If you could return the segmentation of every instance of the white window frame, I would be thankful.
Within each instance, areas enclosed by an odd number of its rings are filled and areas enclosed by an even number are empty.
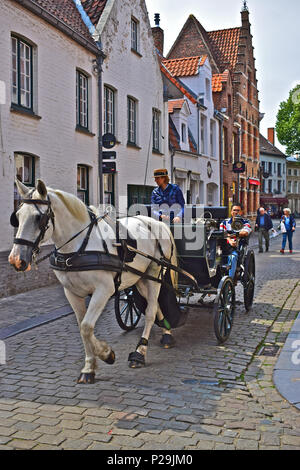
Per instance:
[[[12,77],[11,100],[13,105],[19,106],[33,111],[33,46],[24,40],[15,35],[11,35],[12,59],[11,71]]]
[[[139,24],[138,20],[133,17],[131,17],[131,49],[136,52],[139,52]]]
[[[115,135],[116,130],[115,129],[115,91],[110,87],[106,85],[104,87],[104,133],[110,133],[114,135]]]
[[[128,118],[128,143],[132,144],[137,145],[137,101],[133,98],[129,96],[127,98],[127,104],[128,108],[127,112]]]
[[[160,122],[161,121],[160,117],[160,113],[157,109],[153,109],[153,150],[160,152]]]
[[[80,70],[76,70],[76,125],[81,128],[88,129],[89,127],[89,79],[87,75]]]

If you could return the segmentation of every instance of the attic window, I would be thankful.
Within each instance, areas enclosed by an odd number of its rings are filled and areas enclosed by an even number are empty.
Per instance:
[[[185,143],[186,143],[186,126],[183,122],[181,127],[182,135],[182,142]]]

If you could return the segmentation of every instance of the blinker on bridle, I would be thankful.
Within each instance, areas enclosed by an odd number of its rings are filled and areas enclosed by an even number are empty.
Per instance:
[[[33,242],[20,238],[14,238],[14,244],[17,244],[29,246],[33,248],[33,254],[36,255],[39,251],[39,244],[44,239],[45,233],[49,226],[49,221],[51,220],[54,227],[54,214],[51,208],[51,203],[48,195],[47,200],[33,199],[21,199],[21,203],[33,204],[36,208],[39,213],[40,217],[39,224],[40,233],[35,241]],[[16,210],[11,215],[10,222],[13,227],[18,228],[19,226],[19,222],[16,215]],[[39,205],[47,205],[47,209],[44,213],[40,210]]]

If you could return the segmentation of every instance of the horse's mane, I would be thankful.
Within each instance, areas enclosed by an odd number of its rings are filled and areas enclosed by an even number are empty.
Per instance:
[[[87,208],[85,204],[76,196],[72,194],[59,190],[51,190],[61,201],[75,218],[83,222],[86,220],[87,214]]]

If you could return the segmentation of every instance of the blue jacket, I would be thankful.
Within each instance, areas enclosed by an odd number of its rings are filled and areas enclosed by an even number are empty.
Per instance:
[[[293,214],[290,214],[290,226],[292,230],[293,227],[296,228],[296,222],[295,218]],[[281,219],[282,220],[280,221],[285,223],[285,220],[286,218],[284,214]]]
[[[183,195],[182,191],[178,185],[169,183],[167,187],[166,187],[164,191],[159,187],[155,188],[152,193],[151,200],[151,204],[161,206],[159,205],[165,204],[170,207],[175,204],[180,205],[181,209],[173,216],[183,218],[185,201]],[[158,216],[160,212],[154,211],[154,213]],[[170,215],[167,212],[166,215]],[[161,212],[164,213],[163,209]]]
[[[256,220],[256,224],[258,227],[259,228],[265,228],[267,230],[271,230],[273,227],[273,223],[271,219],[271,218],[268,213],[265,213],[264,216],[265,218],[263,227],[262,225],[261,227],[260,220],[261,215],[259,213],[257,216]]]

